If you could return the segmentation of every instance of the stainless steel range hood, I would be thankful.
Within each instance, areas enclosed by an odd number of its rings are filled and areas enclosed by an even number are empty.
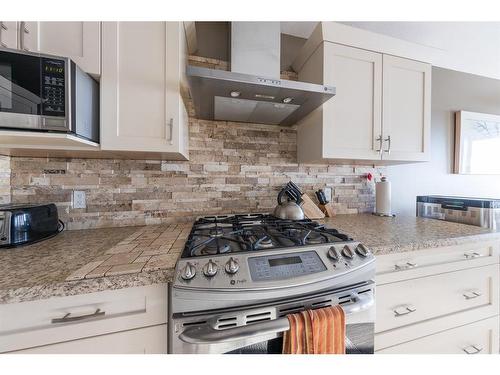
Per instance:
[[[231,27],[231,71],[218,70],[194,66],[187,66],[187,76],[197,117],[204,119],[270,124],[292,125],[335,95],[335,87],[280,79],[280,29],[279,22],[232,22]]]

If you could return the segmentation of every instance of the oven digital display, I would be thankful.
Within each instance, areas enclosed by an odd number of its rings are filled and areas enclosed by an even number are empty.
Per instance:
[[[291,253],[287,254],[252,257],[248,258],[248,263],[251,277],[253,281],[267,281],[287,279],[325,271],[326,267],[318,255],[316,251],[304,251],[306,252]]]
[[[302,259],[298,256],[297,256],[292,257],[268,259],[269,264],[271,267],[287,265],[294,264],[302,263]]]

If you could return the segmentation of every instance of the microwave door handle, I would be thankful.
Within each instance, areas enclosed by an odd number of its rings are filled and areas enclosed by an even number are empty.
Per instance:
[[[213,344],[240,340],[250,337],[278,334],[290,330],[288,318],[283,317],[277,319],[248,325],[239,327],[220,330],[215,329],[209,324],[193,327],[187,329],[178,336],[183,341],[190,344]],[[346,315],[360,312],[370,308],[374,303],[374,299],[372,294],[364,295],[353,294],[352,299],[352,303],[344,305],[342,307]]]

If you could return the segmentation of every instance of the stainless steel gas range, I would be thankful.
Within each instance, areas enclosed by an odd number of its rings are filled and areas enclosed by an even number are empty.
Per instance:
[[[375,310],[375,257],[366,247],[343,234],[310,220],[290,221],[263,214],[218,216],[200,218],[195,222],[181,257],[177,262],[174,280],[170,286],[169,303],[169,353],[281,353],[283,332],[290,328],[286,315],[306,309],[315,309],[340,304],[346,313],[346,353],[373,353],[373,345]]]

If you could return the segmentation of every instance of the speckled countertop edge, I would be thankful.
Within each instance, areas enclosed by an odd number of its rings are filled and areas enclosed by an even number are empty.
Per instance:
[[[138,287],[162,283],[167,283],[171,281],[175,270],[171,269],[160,270],[149,272],[145,272],[115,276],[111,276],[75,281],[67,281],[55,283],[49,283],[42,285],[5,290],[0,290],[0,304],[4,304],[24,302],[47,299],[54,297],[62,297],[80,295],[90,293],[134,287]]]

